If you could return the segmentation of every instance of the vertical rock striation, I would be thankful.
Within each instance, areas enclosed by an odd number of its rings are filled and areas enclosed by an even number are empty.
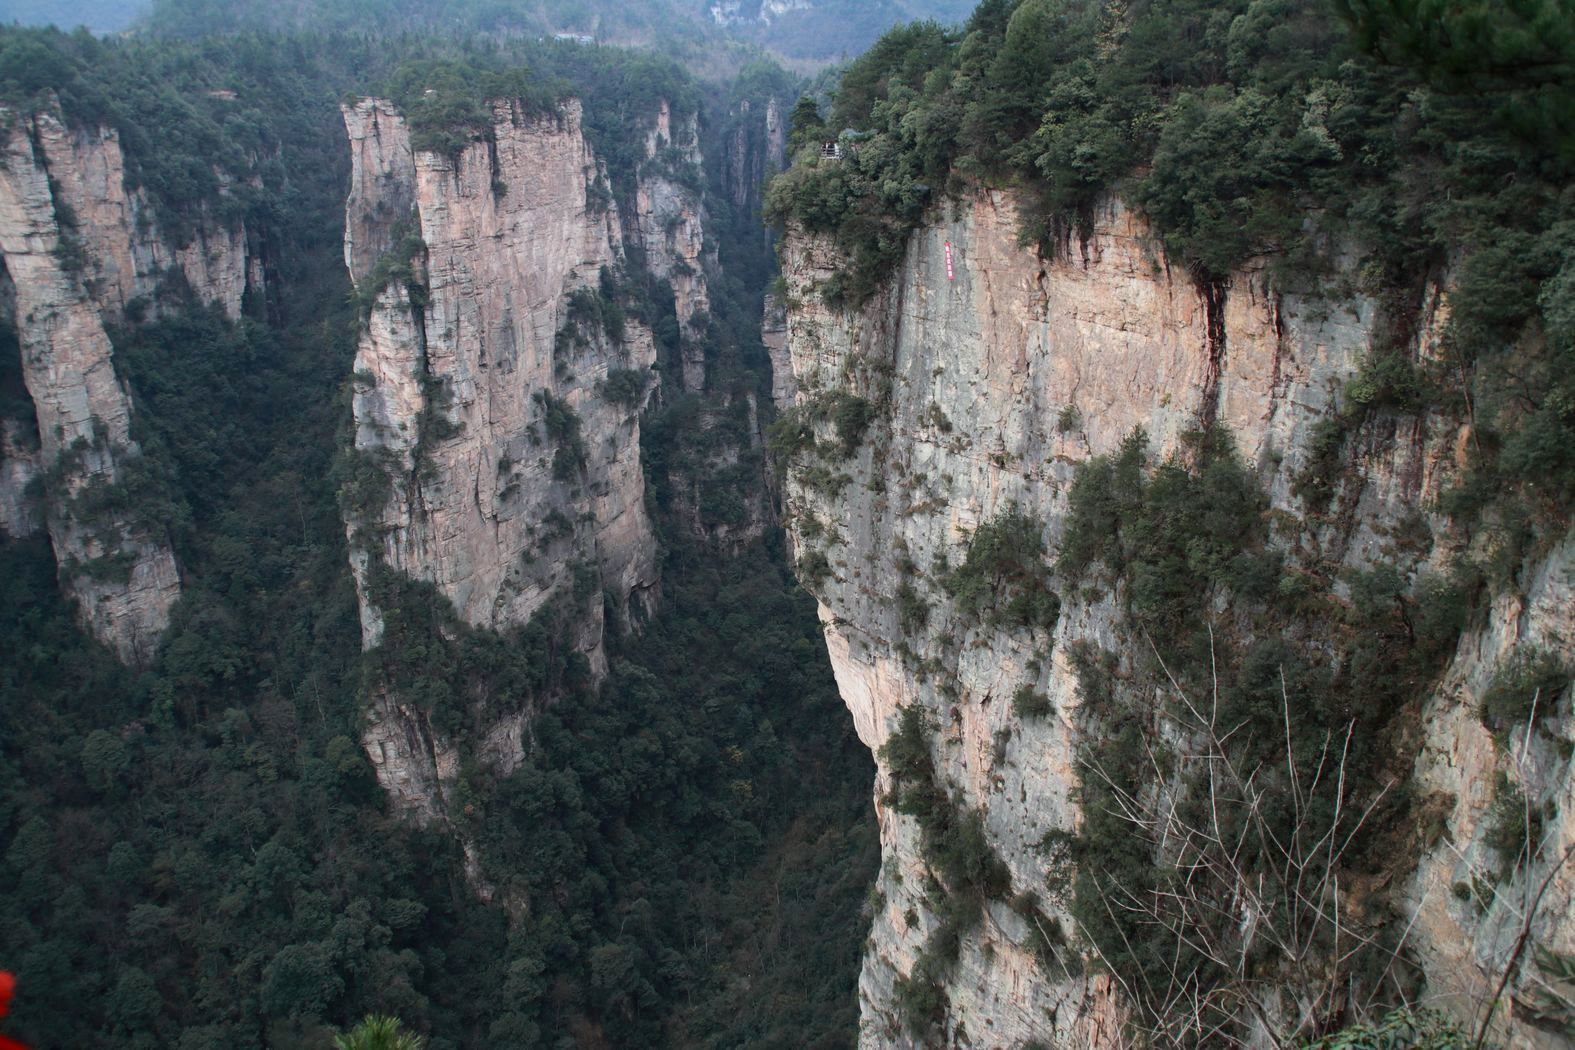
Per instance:
[[[751,101],[740,101],[739,121],[727,141],[725,184],[729,198],[742,213],[757,214],[761,211],[764,182],[785,167],[788,127],[777,98],[773,97],[767,100],[757,120],[751,112]]]
[[[260,291],[261,267],[249,255],[244,226],[217,221],[203,206],[179,239],[162,228],[155,208],[143,190],[127,186],[125,160],[115,131],[97,127],[70,127],[54,112],[0,114],[8,127],[0,173],[0,253],[4,264],[5,314],[18,336],[22,376],[33,410],[28,420],[6,419],[0,473],[0,530],[21,535],[45,519],[66,593],[77,601],[84,623],[125,662],[143,665],[151,659],[181,585],[164,523],[140,516],[134,493],[140,452],[131,435],[132,401],[115,368],[108,328],[124,320],[135,303],[137,318],[159,312],[161,287],[174,275],[197,301],[218,304],[230,318],[239,318],[247,291]],[[27,496],[42,481],[48,505],[42,514]]]
[[[0,246],[20,350],[22,375],[33,406],[38,449],[33,457],[14,454],[26,440],[16,426],[6,428],[6,530],[21,531],[34,512],[13,494],[35,474],[43,475],[48,493],[47,523],[67,594],[76,600],[85,624],[126,662],[140,664],[149,661],[181,587],[174,559],[162,522],[142,520],[119,494],[138,465],[139,451],[131,436],[132,402],[115,370],[107,325],[117,321],[132,298],[150,301],[166,269],[178,267],[195,295],[220,302],[233,317],[239,314],[248,269],[243,231],[202,225],[190,244],[173,247],[161,234],[144,194],[126,190],[123,157],[113,131],[68,128],[57,116],[47,112],[27,117],[8,113],[4,163],[0,165]]]
[[[495,104],[492,134],[452,157],[412,151],[407,125],[389,103],[367,98],[343,109],[354,161],[345,258],[368,312],[353,375],[355,481],[349,487],[347,522],[368,650],[381,643],[380,572],[430,582],[470,625],[499,630],[524,624],[554,601],[572,610],[576,648],[602,667],[603,593],[622,611],[646,605],[656,583],[654,535],[646,512],[639,443],[639,413],[650,393],[655,341],[638,322],[605,323],[600,276],[623,262],[619,215],[593,188],[603,177],[582,131],[578,102],[541,117],[510,103]],[[401,809],[423,820],[442,815],[441,785],[453,776],[453,741],[442,740],[394,695],[378,698],[364,739],[385,788]],[[519,761],[524,713],[517,710],[487,734],[494,765]]]
[[[783,257],[789,305],[786,342],[799,405],[829,447],[842,437],[824,407],[859,399],[874,418],[856,447],[789,474],[785,511],[802,580],[818,598],[834,672],[861,739],[877,753],[895,729],[900,708],[919,707],[937,729],[929,746],[937,775],[959,804],[975,810],[1016,891],[1044,892],[1052,861],[1039,844],[1080,824],[1076,791],[1082,703],[1070,652],[1078,641],[1118,652],[1130,645],[1114,595],[1067,592],[1054,628],[1008,627],[965,614],[946,592],[946,567],[964,562],[969,535],[983,523],[1015,509],[1041,522],[1052,558],[1065,525],[1074,470],[1142,426],[1160,455],[1181,449],[1184,434],[1210,422],[1227,428],[1268,492],[1274,513],[1302,515],[1291,481],[1314,457],[1317,431],[1377,337],[1380,305],[1359,294],[1340,299],[1274,292],[1260,267],[1247,266],[1210,295],[1169,265],[1140,220],[1115,200],[1100,209],[1091,234],[1048,261],[1017,246],[1017,204],[1009,193],[984,192],[911,236],[905,260],[882,294],[857,312],[829,309],[818,290],[844,262],[829,241],[790,229]],[[1432,991],[1454,996],[1457,1009],[1501,972],[1515,937],[1513,892],[1481,910],[1449,893],[1480,860],[1491,781],[1510,759],[1493,747],[1477,717],[1477,698],[1513,646],[1533,642],[1570,658],[1575,639],[1567,543],[1526,567],[1522,593],[1502,600],[1467,637],[1423,712],[1426,739],[1414,776],[1449,804],[1418,868],[1395,873],[1419,919],[1411,939]],[[945,1044],[1123,1046],[1121,1000],[1104,977],[1076,977],[1034,955],[1035,918],[994,899],[967,933],[943,983]],[[1399,524],[1427,507],[1454,474],[1467,432],[1457,420],[1399,416],[1389,440],[1364,442],[1335,509],[1307,540],[1321,558],[1358,570],[1382,559]],[[920,1045],[897,1000],[939,923],[917,822],[882,802],[892,777],[882,760],[876,793],[884,858],[871,937],[859,982],[864,1047]],[[1575,838],[1568,762],[1534,744],[1526,794],[1555,808],[1544,857],[1557,859]],[[1557,877],[1536,919],[1544,945],[1571,950],[1571,874]],[[1410,352],[1420,358],[1435,352],[1447,300],[1435,284],[1423,295]],[[1012,697],[1024,685],[1049,699],[1048,717],[1018,717]],[[1546,1034],[1518,1025],[1522,1045],[1554,1045]],[[1441,565],[1449,553],[1434,547],[1419,562]],[[1055,901],[1045,902],[1050,919],[1069,922]],[[1547,865],[1514,877],[1536,883]]]
[[[668,101],[662,101],[646,139],[644,159],[637,177],[634,206],[629,232],[631,241],[643,248],[648,269],[671,286],[680,333],[684,389],[699,391],[705,386],[705,360],[694,321],[709,312],[709,296],[705,273],[707,254],[704,231],[705,217],[699,189],[703,178],[697,114],[675,122]]]

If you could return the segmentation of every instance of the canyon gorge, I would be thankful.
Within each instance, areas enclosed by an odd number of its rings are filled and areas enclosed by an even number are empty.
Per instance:
[[[1198,11],[990,0],[958,27],[915,21],[819,80],[719,51],[707,80],[662,57],[562,37],[422,39],[366,34],[128,36],[0,31],[0,634],[5,640],[0,871],[19,891],[0,933],[32,998],[18,1029],[41,1045],[319,1048],[370,1015],[388,1014],[441,1050],[471,1046],[1046,1047],[1568,1047],[1575,1036],[1574,548],[1569,524],[1575,283],[1562,126],[1508,113],[1364,39],[1364,21],[1268,0]],[[778,29],[840,7],[801,2],[710,5],[717,28]],[[1516,105],[1553,87],[1494,83]]]

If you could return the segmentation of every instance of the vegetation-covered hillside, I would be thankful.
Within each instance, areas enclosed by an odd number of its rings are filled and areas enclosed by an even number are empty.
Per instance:
[[[26,26],[86,27],[100,33],[142,28],[166,35],[192,36],[248,30],[295,30],[364,31],[371,28],[424,32],[586,37],[603,44],[651,46],[681,56],[696,67],[712,68],[719,55],[706,55],[707,49],[735,50],[733,65],[745,55],[741,43],[753,44],[779,56],[813,65],[857,56],[894,24],[928,18],[950,23],[964,21],[974,6],[969,0],[800,0],[777,11],[758,0],[718,3],[713,0],[525,0],[521,2],[470,0],[418,3],[407,0],[302,0],[262,5],[223,0],[15,0],[0,16]]]

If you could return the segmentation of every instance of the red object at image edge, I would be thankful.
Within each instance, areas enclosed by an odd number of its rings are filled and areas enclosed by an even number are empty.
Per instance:
[[[14,994],[16,983],[14,975],[5,971],[0,971],[0,1018],[4,1018],[8,1013],[11,1000]],[[25,1045],[0,1034],[0,1050],[29,1050]]]

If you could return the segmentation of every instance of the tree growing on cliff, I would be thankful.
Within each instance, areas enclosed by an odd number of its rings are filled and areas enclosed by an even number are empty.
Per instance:
[[[790,154],[795,154],[805,146],[817,144],[825,137],[826,125],[819,112],[818,105],[812,97],[806,95],[799,99],[791,113],[788,146]]]

